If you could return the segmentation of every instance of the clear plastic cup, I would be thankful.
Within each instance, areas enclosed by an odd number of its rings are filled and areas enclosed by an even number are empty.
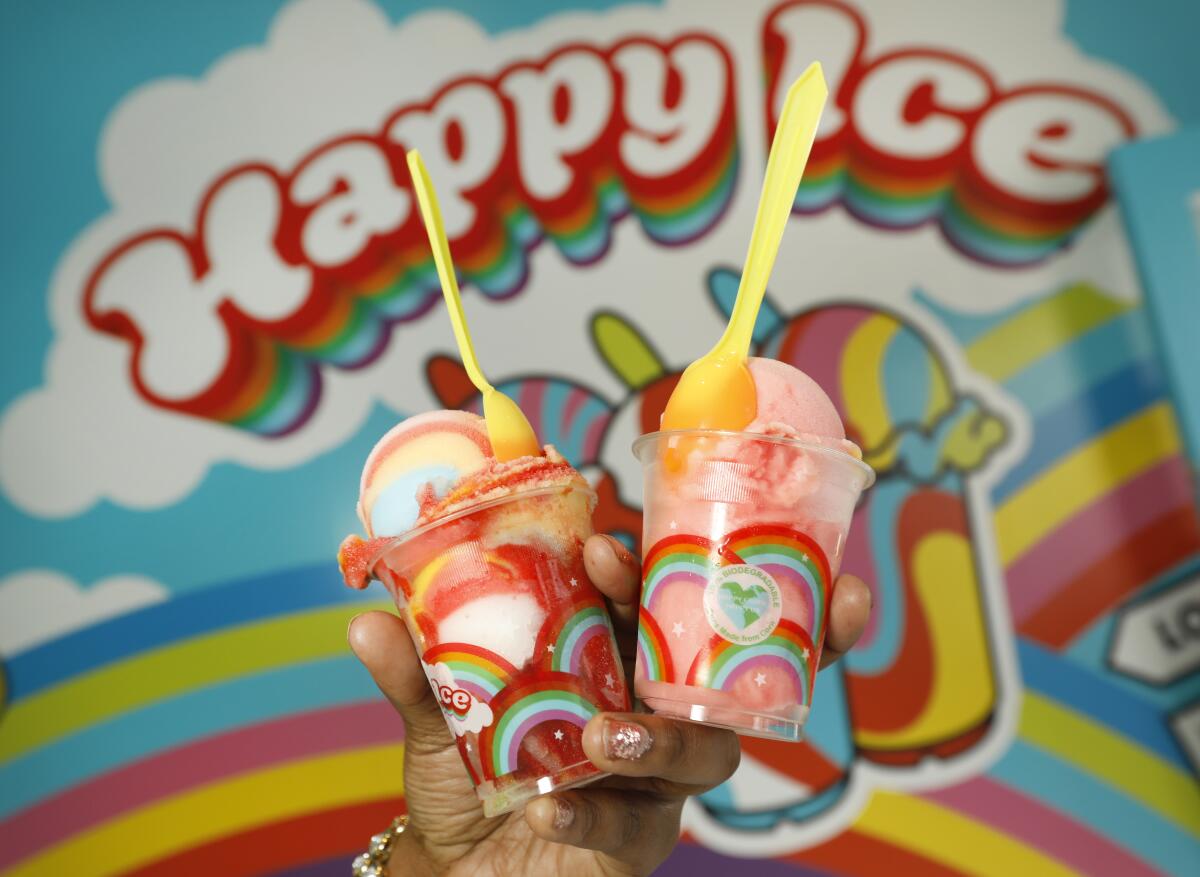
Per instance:
[[[644,471],[643,581],[634,693],[655,712],[732,729],[746,735],[794,741],[801,740],[827,623],[832,582],[838,571],[850,522],[859,496],[875,479],[870,467],[848,453],[826,445],[749,433],[698,430],[651,433],[633,444]]]
[[[628,693],[604,600],[583,571],[582,544],[592,533],[593,494],[585,488],[570,486],[522,491],[460,511],[389,541],[371,567],[392,594],[409,628],[436,697],[488,817],[504,813],[541,794],[589,782],[604,775],[584,755],[580,741],[584,724],[599,710],[629,710]]]

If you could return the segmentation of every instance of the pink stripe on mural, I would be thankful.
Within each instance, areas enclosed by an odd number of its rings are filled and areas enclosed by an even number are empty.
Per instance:
[[[579,465],[586,465],[598,461],[600,444],[611,418],[611,414],[605,413],[598,417],[589,425],[585,434],[582,459],[579,461]]]
[[[540,441],[547,441],[546,425],[543,421],[543,399],[546,383],[544,379],[530,379],[523,381],[519,395],[518,404],[522,411],[529,420],[531,425]]]
[[[1150,523],[1165,512],[1191,503],[1189,471],[1183,457],[1175,454],[1095,502],[1046,536],[1005,570],[1005,574],[1013,618],[1023,622],[1097,560],[1113,550],[1119,541]]]
[[[802,369],[825,391],[843,416],[846,410],[842,392],[842,365],[844,349],[848,339],[860,326],[868,315],[856,307],[836,307],[831,310],[823,312],[809,320],[801,337],[799,346],[803,353],[802,357],[796,357],[786,344],[781,347],[779,358]],[[790,320],[786,332],[793,329]]]
[[[564,403],[560,419],[560,425],[564,436],[570,433],[574,424],[574,419],[589,397],[589,393],[578,387],[571,389]]]
[[[110,772],[62,792],[0,822],[0,871],[63,839],[126,812],[193,787],[243,773],[320,754],[403,740],[403,723],[390,705],[381,700],[304,713],[242,728],[167,751]]]
[[[1133,854],[1064,813],[992,779],[980,777],[957,786],[921,794],[925,798],[957,811],[1042,851],[1065,865],[1091,877],[1164,877],[1161,873]]]

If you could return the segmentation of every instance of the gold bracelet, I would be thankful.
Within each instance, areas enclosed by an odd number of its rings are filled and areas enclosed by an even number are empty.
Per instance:
[[[397,837],[405,831],[409,818],[405,815],[396,818],[385,832],[372,836],[368,852],[357,857],[352,863],[353,877],[384,877],[392,850]]]

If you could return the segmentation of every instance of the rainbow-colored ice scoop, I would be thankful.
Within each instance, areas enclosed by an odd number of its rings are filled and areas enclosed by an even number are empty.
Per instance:
[[[582,753],[581,730],[597,711],[630,708],[618,651],[603,599],[587,577],[582,560],[583,543],[592,533],[591,514],[596,498],[585,480],[549,445],[538,455],[502,462],[492,455],[483,418],[466,412],[434,411],[407,419],[384,436],[368,458],[362,475],[359,511],[369,538],[348,537],[338,555],[348,585],[364,588],[371,577],[381,579],[403,614],[434,692],[488,816],[506,812],[538,794],[593,780],[601,775]]]

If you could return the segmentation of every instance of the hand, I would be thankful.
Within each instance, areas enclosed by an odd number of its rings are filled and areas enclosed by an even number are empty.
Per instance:
[[[533,799],[522,811],[485,819],[453,740],[421,668],[415,648],[402,620],[388,612],[368,612],[352,620],[348,633],[349,644],[406,723],[404,778],[410,822],[392,853],[390,872],[394,876],[417,874],[480,875],[577,875],[603,877],[650,874],[669,854],[678,840],[682,808],[687,797],[717,786],[735,771],[740,757],[738,738],[733,732],[642,713],[594,715],[584,731],[583,744],[587,757],[612,776],[579,789]],[[590,578],[607,598],[631,685],[640,579],[637,561],[615,538],[595,535],[585,545],[584,560]],[[865,626],[870,610],[870,593],[863,581],[844,575],[835,584],[822,664],[828,665],[853,646]]]

